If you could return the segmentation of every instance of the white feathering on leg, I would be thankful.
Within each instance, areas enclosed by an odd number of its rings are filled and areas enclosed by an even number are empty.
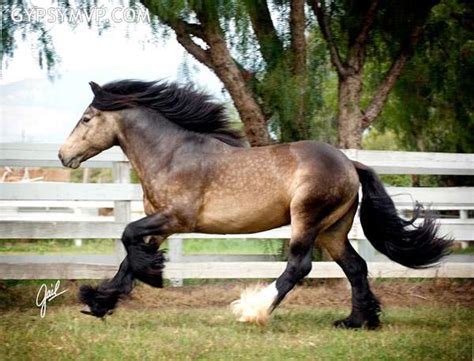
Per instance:
[[[261,326],[265,325],[268,321],[270,313],[270,308],[278,295],[278,291],[276,287],[276,282],[273,283],[265,287],[259,285],[245,289],[241,294],[240,299],[232,302],[231,307],[232,311],[238,318],[239,322],[255,323]]]

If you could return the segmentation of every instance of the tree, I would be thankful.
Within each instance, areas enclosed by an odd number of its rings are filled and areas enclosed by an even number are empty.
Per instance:
[[[308,0],[316,19],[306,15],[304,0],[140,0],[142,4],[164,24],[191,55],[214,72],[220,78],[231,97],[244,125],[244,130],[251,145],[264,145],[272,141],[272,137],[284,142],[313,138],[328,141],[332,135],[333,119],[337,121],[338,145],[343,148],[359,148],[363,131],[370,126],[381,112],[390,92],[416,47],[423,45],[422,34],[426,20],[432,8],[439,0],[356,0]],[[330,115],[326,109],[321,109],[324,97],[328,95],[326,87],[337,82],[337,118]],[[13,51],[13,34],[20,25],[9,22],[7,31],[2,34],[2,41],[8,57]],[[9,6],[25,3],[21,0],[6,0]],[[82,5],[90,8],[94,0],[81,0]],[[325,124],[326,130],[315,132],[315,125]],[[43,42],[44,50],[54,51],[49,42]],[[328,61],[332,64],[338,79],[328,70]],[[59,0],[58,6],[69,7],[69,1]],[[137,0],[129,0],[134,7]],[[328,49],[321,47],[323,41]],[[455,0],[443,0],[448,3]]]
[[[165,24],[175,32],[177,39],[184,48],[199,61],[214,71],[223,83],[232,99],[244,125],[244,130],[251,145],[263,145],[269,143],[268,123],[273,120],[281,141],[290,141],[309,138],[311,134],[310,123],[314,104],[309,91],[311,84],[308,67],[305,31],[306,26],[305,5],[304,0],[296,0],[275,2],[282,14],[289,12],[289,17],[280,24],[283,30],[278,31],[272,19],[267,0],[203,1],[189,1],[177,2],[173,1],[141,0],[144,5]],[[237,56],[232,55],[232,50],[236,50]],[[247,59],[250,50],[253,54]]]
[[[311,4],[323,36],[328,46],[331,61],[338,75],[338,145],[342,148],[360,148],[363,130],[370,126],[381,112],[390,91],[399,77],[406,62],[412,55],[415,47],[420,41],[424,24],[433,6],[438,2],[437,0],[401,1],[389,0],[381,2],[377,0],[365,0],[353,1],[349,0],[333,1],[327,4],[324,0],[313,0]],[[362,106],[362,95],[364,76],[364,68],[369,50],[374,55],[378,56],[376,47],[382,47],[382,53],[390,60],[390,64],[379,84],[365,107]]]
[[[46,26],[35,17],[27,18],[24,14],[28,14],[29,4],[21,0],[5,0],[2,5],[2,28],[0,60],[3,66],[4,60],[12,56],[16,48],[16,35],[20,35],[23,40],[27,39],[32,41],[33,49],[38,60],[40,67],[45,69],[50,76],[54,70],[54,67],[59,60],[59,55],[55,52],[51,37]],[[22,16],[14,16],[19,13]]]
[[[382,131],[395,130],[399,144],[404,149],[419,151],[454,152],[459,153],[474,152],[474,93],[474,44],[473,40],[474,22],[474,7],[472,2],[453,0],[449,0],[442,3],[434,9],[426,25],[425,35],[426,39],[406,67],[394,89],[389,102],[376,127]]]

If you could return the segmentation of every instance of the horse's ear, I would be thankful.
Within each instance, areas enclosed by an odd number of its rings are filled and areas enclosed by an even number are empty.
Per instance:
[[[90,83],[89,81],[90,88],[91,86],[92,91],[95,96],[100,92],[102,88],[96,83],[92,81]]]

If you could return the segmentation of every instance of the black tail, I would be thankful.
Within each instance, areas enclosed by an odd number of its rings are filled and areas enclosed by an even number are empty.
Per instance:
[[[399,217],[393,202],[375,172],[370,168],[358,162],[354,162],[362,187],[363,195],[360,210],[361,224],[366,237],[377,250],[396,262],[410,268],[426,268],[436,263],[444,256],[448,254],[452,242],[449,238],[437,236],[438,227],[433,217],[429,212],[425,212],[424,221],[418,225],[413,224],[418,217],[421,205],[417,204],[414,210],[413,220],[408,221]]]

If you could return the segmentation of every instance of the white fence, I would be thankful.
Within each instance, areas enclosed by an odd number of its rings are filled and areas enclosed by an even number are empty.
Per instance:
[[[10,214],[3,212],[0,221],[0,239],[56,239],[119,238],[125,226],[132,218],[132,210],[139,209],[142,196],[141,186],[130,183],[128,161],[119,148],[114,148],[84,163],[82,167],[99,168],[113,168],[114,184],[85,184],[52,182],[0,183],[0,210],[10,210]],[[289,226],[269,231],[245,235],[182,234],[173,236],[169,243],[169,258],[164,277],[175,280],[186,278],[275,278],[283,271],[286,263],[273,261],[272,257],[258,256],[183,256],[182,251],[182,242],[190,238],[245,238],[284,239],[290,236]],[[118,240],[115,257],[81,256],[0,256],[0,279],[71,279],[112,277],[124,255],[123,248]],[[347,150],[346,154],[352,159],[360,161],[375,168],[380,174],[417,174],[474,175],[474,154],[423,153]],[[449,188],[412,188],[390,187],[389,192],[400,210],[413,208],[413,200],[417,200],[437,210],[450,210],[459,212],[459,217],[440,219],[440,232],[450,235],[458,241],[468,242],[474,240],[474,219],[468,218],[468,210],[474,210],[474,188],[463,187]],[[369,272],[372,277],[474,277],[474,265],[470,262],[446,262],[436,268],[424,270],[410,270],[374,254],[374,250],[365,239],[357,218],[350,234],[350,239],[369,264]],[[0,166],[19,167],[62,167],[56,157],[59,145],[18,144],[0,144]],[[14,211],[24,206],[31,207],[60,207],[72,209],[114,207],[114,217],[93,217],[79,214],[49,213],[45,216],[27,216]],[[334,262],[314,262],[310,278],[334,278],[343,277],[343,273]]]

